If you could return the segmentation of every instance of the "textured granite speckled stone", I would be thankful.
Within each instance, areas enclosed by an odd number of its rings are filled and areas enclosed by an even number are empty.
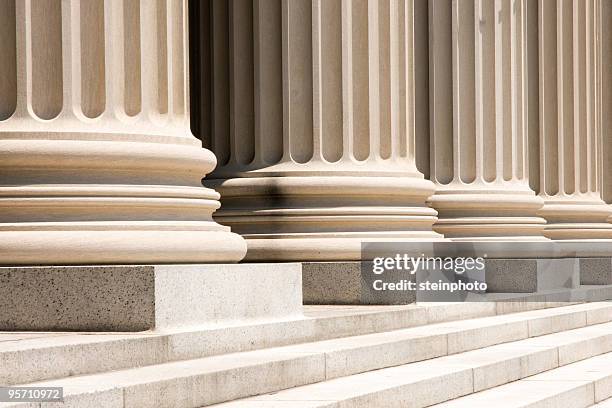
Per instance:
[[[218,264],[194,265],[99,266],[0,267],[0,330],[12,331],[31,330],[130,331],[222,324],[301,316],[302,299],[301,290],[301,266],[296,263],[279,264]]]
[[[154,326],[155,306],[154,268],[150,266],[95,266],[89,267],[70,266],[66,267],[0,267],[0,330],[118,330],[145,330]]]
[[[580,276],[581,284],[586,285],[605,285],[612,284],[612,258],[580,258]]]
[[[392,282],[404,279],[414,280],[415,279],[402,272],[391,271],[379,276],[362,273],[362,262],[355,262],[322,262],[302,263],[303,279],[303,296],[305,304],[349,304],[380,305],[407,304],[414,303],[416,299],[416,293],[412,291],[375,291],[372,287],[372,283],[375,278],[380,278],[387,282]]]
[[[579,266],[577,258],[560,258],[558,259],[486,259],[485,264],[485,273],[489,292],[520,293],[531,293],[544,290],[568,288],[577,288],[579,284]]]
[[[533,259],[487,259],[485,262],[485,274],[488,287],[488,292],[495,292],[528,293],[537,291],[537,260]]]

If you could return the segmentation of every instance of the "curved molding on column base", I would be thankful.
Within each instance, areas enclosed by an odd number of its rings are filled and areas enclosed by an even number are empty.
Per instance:
[[[612,226],[609,222],[612,216],[612,208],[602,200],[597,197],[575,198],[570,196],[560,197],[544,197],[545,205],[539,212],[540,215],[546,218],[548,223],[544,233],[548,238],[558,240],[591,240],[612,239]]]
[[[215,167],[216,158],[211,152],[202,148],[195,138],[151,136],[149,140],[143,135],[65,132],[57,133],[0,133],[0,264],[11,265],[137,264],[238,262],[247,251],[243,238],[213,221],[212,213],[219,208],[219,193],[201,186],[201,178]]]
[[[514,218],[505,219],[502,217],[485,217],[481,218],[462,218],[454,220],[443,219],[434,225],[434,230],[449,239],[455,241],[549,241],[543,234],[545,224],[542,219],[536,217],[520,219]]]
[[[174,225],[127,226],[123,225],[87,225],[79,224],[52,229],[48,226],[34,225],[15,225],[0,224],[0,265],[75,265],[130,264],[197,263],[223,263],[240,261],[246,252],[246,244],[243,238],[220,226],[215,230],[211,230],[214,225],[206,225],[207,230],[202,230],[203,226],[190,228],[186,226],[182,229]]]
[[[612,207],[608,205],[602,200],[588,200],[554,199],[545,199],[543,208],[539,211],[540,215],[546,218],[549,224],[554,223],[605,223],[612,215]]]
[[[0,184],[7,185],[75,184],[145,185],[188,186],[201,188],[200,179],[212,170],[216,163],[216,158],[211,152],[205,149],[195,140],[176,138],[157,139],[152,136],[153,141],[145,141],[139,135],[120,135],[68,133],[49,134],[24,134],[25,139],[9,139],[10,134],[0,134]]]
[[[536,213],[543,206],[543,200],[530,191],[518,191],[512,194],[507,192],[469,190],[465,191],[453,190],[439,190],[429,201],[430,205],[438,211],[438,221],[434,226],[434,230],[452,240],[463,241],[547,241],[543,234],[546,221]]]
[[[298,176],[292,177],[248,177],[223,180],[205,180],[205,185],[215,189],[221,193],[222,208],[214,216],[217,222],[229,226],[248,241],[247,261],[356,261],[361,259],[361,242],[385,241],[389,242],[442,240],[442,236],[432,230],[437,213],[425,204],[427,197],[434,193],[434,184],[427,180],[407,177]]]
[[[612,225],[608,223],[556,223],[546,227],[544,234],[549,238],[555,240],[612,240]]]
[[[246,261],[354,261],[363,260],[361,251],[363,243],[382,242],[396,243],[407,242],[419,242],[444,241],[441,235],[427,233],[407,232],[403,234],[399,233],[369,234],[365,233],[358,236],[360,234],[320,234],[316,236],[305,235],[301,236],[242,236],[246,239],[248,248]]]

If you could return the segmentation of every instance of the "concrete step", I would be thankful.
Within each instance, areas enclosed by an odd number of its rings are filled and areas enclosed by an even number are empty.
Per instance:
[[[612,332],[612,323],[495,346],[451,356],[364,373],[241,400],[214,405],[215,408],[287,408],[291,407],[312,408],[378,408],[416,408],[432,406],[481,408],[500,407],[585,407],[608,396],[612,391],[612,354],[609,349]],[[564,397],[556,394],[568,392],[569,404],[556,406],[557,398],[562,402]],[[575,364],[576,359],[585,357],[584,348],[590,349],[591,358]],[[545,401],[544,405],[528,405],[541,400]],[[600,338],[595,340],[596,332],[600,332]],[[525,401],[524,405],[512,403]]]
[[[433,406],[439,408],[487,408],[495,405],[496,408],[543,408],[547,407],[568,408],[574,408],[589,407],[596,403],[602,402],[595,406],[612,406],[606,399],[612,398],[612,353],[608,353],[582,361],[498,387]]]
[[[591,406],[593,408],[612,408],[612,398],[609,398],[601,402]]]
[[[336,383],[346,391],[356,392],[359,399],[398,388],[414,392],[415,384],[424,382],[431,397],[445,395],[447,387],[453,397],[500,384],[612,350],[612,323],[596,324],[612,320],[612,305],[604,302],[462,321],[367,335],[161,364],[144,367],[35,383],[41,386],[64,386],[66,401],[76,406],[133,407],[156,407],[160,406],[197,407],[280,390],[275,396],[289,395],[292,399],[320,397],[337,391]],[[439,384],[445,391],[434,391],[433,384]],[[359,374],[355,374],[381,368],[385,369]],[[289,389],[310,383],[305,387]]]
[[[442,330],[450,330],[450,353],[466,349],[459,343],[473,340],[472,335],[479,330],[487,330],[492,334],[480,336],[481,346],[495,344],[497,331],[511,322],[505,333],[515,330],[514,337],[507,334],[498,341],[510,341],[525,337],[525,324],[512,319],[526,317],[535,321],[530,325],[531,335],[544,334],[553,320],[548,320],[548,311],[552,310],[550,318],[568,321],[567,326],[557,325],[559,330],[601,322],[601,316],[606,316],[605,306],[588,304],[571,309],[566,301],[581,302],[612,298],[612,286],[584,286],[579,289],[555,291],[535,294],[491,294],[491,302],[473,303],[428,303],[416,305],[396,306],[305,306],[305,318],[288,321],[264,322],[258,324],[223,327],[190,328],[179,331],[131,333],[0,333],[0,384],[10,385],[71,376],[93,374],[238,352],[322,341],[330,339],[401,330],[408,328],[428,327],[446,322]],[[478,323],[469,331],[464,320],[454,327],[452,323],[465,319],[491,317]],[[502,317],[516,312],[533,313],[506,319]],[[369,369],[369,363],[364,363],[364,369]],[[402,360],[393,364],[400,364],[408,362]],[[394,363],[390,357],[387,364]],[[538,324],[540,317],[545,320]],[[480,328],[481,323],[489,324]]]

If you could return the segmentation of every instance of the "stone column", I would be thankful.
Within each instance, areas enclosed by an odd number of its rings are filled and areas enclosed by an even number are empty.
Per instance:
[[[611,209],[601,198],[598,159],[600,155],[599,115],[601,90],[600,71],[597,29],[600,11],[595,0],[560,0],[555,2],[543,0],[539,2],[540,8],[539,30],[540,58],[540,196],[544,198],[545,204],[540,213],[548,222],[545,235],[554,239],[595,239],[612,237],[612,228],[606,221],[611,213]]]
[[[217,192],[201,186],[200,179],[215,167],[215,157],[210,151],[203,149],[189,131],[188,122],[186,7],[184,0],[153,1],[149,0],[0,0],[0,177],[0,264],[190,263],[239,261],[247,249],[241,237],[213,221],[212,214],[219,206]]]
[[[531,25],[538,11],[530,0],[429,0],[430,88],[430,117],[431,179],[437,184],[436,194],[429,200],[440,215],[435,230],[454,240],[543,240],[542,233],[545,220],[535,214],[542,206],[542,199],[536,196],[529,184],[528,137],[537,121],[537,103],[533,102],[532,88],[537,84],[537,72],[533,53],[535,38]]]
[[[437,213],[424,204],[435,188],[415,167],[415,84],[413,55],[416,29],[426,23],[426,3],[409,0],[282,0],[238,1],[210,1],[209,20],[202,21],[203,44],[211,44],[208,61],[203,61],[204,86],[201,115],[212,118],[200,134],[219,159],[219,165],[206,184],[221,191],[222,208],[214,217],[247,239],[249,260],[360,260],[360,244],[365,241],[401,241],[441,239],[432,229]]]
[[[601,89],[601,103],[598,110],[600,120],[599,124],[601,132],[602,159],[601,178],[603,200],[612,205],[612,23],[612,2],[605,0],[597,0],[596,7],[600,10],[600,14],[596,20],[596,25],[599,34],[598,53],[599,70],[597,79],[599,80],[601,85],[597,89]],[[607,220],[612,223],[612,217]]]

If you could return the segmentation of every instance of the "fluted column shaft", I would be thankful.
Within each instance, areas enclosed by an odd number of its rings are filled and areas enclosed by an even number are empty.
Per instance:
[[[415,164],[415,81],[413,59],[415,32],[426,28],[426,2],[410,0],[261,0],[257,1],[214,1],[201,3],[206,15],[201,21],[204,44],[212,45],[200,69],[204,76],[202,89],[211,89],[202,96],[200,115],[211,119],[202,121],[201,137],[220,160],[208,183],[222,193],[222,209],[215,215],[218,221],[230,226],[246,238],[249,248],[247,259],[337,260],[359,259],[361,241],[435,239],[440,237],[431,230],[437,213],[425,205],[426,198],[433,193],[433,184],[422,177]]]
[[[0,264],[136,263],[238,261],[246,249],[241,238],[213,221],[212,214],[219,206],[217,193],[200,185],[201,178],[215,167],[215,156],[201,147],[188,128],[187,55],[186,5],[184,0],[151,1],[109,0],[2,0],[0,4],[1,55],[0,62]]]
[[[607,203],[612,205],[612,23],[612,2],[604,0],[596,0],[596,8],[601,12],[595,21],[596,26],[600,34],[598,46],[598,66],[599,68],[597,80],[600,81],[601,99],[601,103],[598,110],[599,118],[599,125],[601,140],[602,152],[601,185],[602,197]],[[607,221],[612,222],[612,215]]]
[[[430,87],[430,120],[431,178],[436,184],[436,192],[429,202],[440,214],[435,230],[452,239],[462,240],[515,239],[540,240],[542,236],[544,220],[535,214],[542,205],[542,199],[537,197],[529,186],[528,139],[536,119],[532,115],[538,111],[529,89],[537,85],[534,69],[533,46],[530,24],[536,20],[537,10],[529,0],[429,0]]]
[[[611,210],[601,198],[600,166],[601,90],[600,29],[600,3],[595,0],[559,0],[554,2],[541,0],[538,4],[541,10],[539,22],[540,82],[540,153],[539,157],[540,179],[539,194],[544,198],[545,204],[540,213],[547,219],[546,236],[556,239],[612,238],[610,227],[606,222]]]

